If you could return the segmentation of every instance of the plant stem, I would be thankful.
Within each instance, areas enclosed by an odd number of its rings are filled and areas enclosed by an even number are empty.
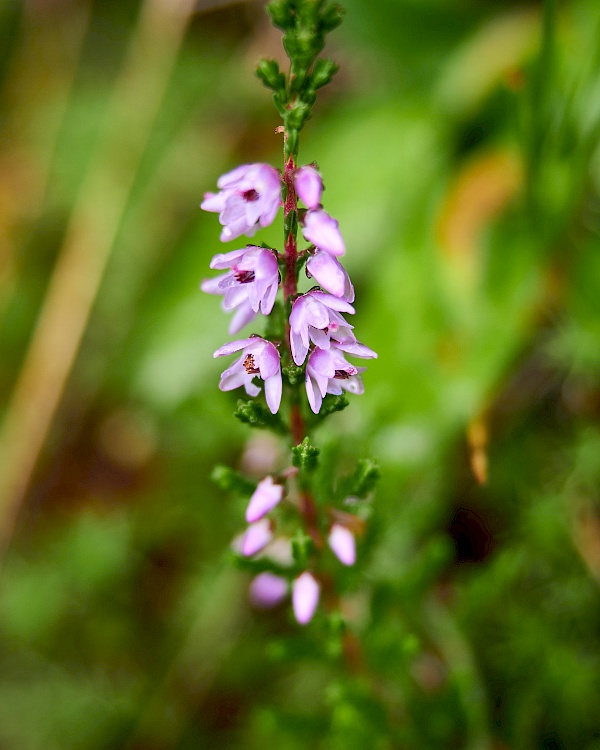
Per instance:
[[[305,523],[306,531],[313,541],[318,551],[324,547],[324,541],[321,533],[319,529],[318,518],[318,510],[310,492],[304,491],[300,492],[300,511]]]
[[[298,402],[292,404],[291,410],[290,429],[291,434],[294,445],[300,445],[305,437],[305,430],[304,421],[302,417]]]
[[[293,153],[285,162],[284,174],[283,178],[286,189],[286,196],[284,206],[284,227],[285,275],[283,291],[284,295],[284,303],[291,296],[297,293],[296,267],[297,255],[297,243],[296,239],[297,225],[297,197],[293,180],[293,174],[296,167]]]

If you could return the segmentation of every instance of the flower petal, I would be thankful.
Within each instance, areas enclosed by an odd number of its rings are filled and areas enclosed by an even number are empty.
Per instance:
[[[277,348],[270,342],[260,339],[264,344],[261,349],[256,351],[258,368],[259,368],[261,377],[265,380],[273,376],[280,371],[280,357]]]
[[[340,341],[336,342],[336,347],[354,356],[370,359],[378,357],[377,353],[362,343],[357,341],[344,343]]]
[[[245,339],[227,343],[214,352],[213,357],[225,356],[231,354],[240,350],[257,342],[257,338],[255,337]]]
[[[246,301],[238,306],[238,308],[231,321],[229,329],[230,334],[236,334],[256,317],[257,313],[253,311],[250,302]]]
[[[279,370],[276,374],[270,377],[265,380],[265,397],[270,410],[273,414],[277,413],[281,402],[282,390],[282,380],[281,373]]]
[[[312,411],[316,414],[318,414],[320,410],[322,402],[322,395],[314,379],[307,372],[306,377],[306,387],[307,397]]]
[[[210,263],[210,269],[220,269],[230,268],[238,259],[243,257],[247,251],[247,247],[242,249],[234,250],[226,253],[214,255]]]

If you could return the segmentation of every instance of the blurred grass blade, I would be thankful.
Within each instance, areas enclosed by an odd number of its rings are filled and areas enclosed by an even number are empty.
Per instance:
[[[146,0],[142,7],[139,20],[122,73],[118,79],[108,109],[105,129],[80,189],[32,340],[7,411],[0,440],[2,463],[0,478],[0,535],[4,549],[9,542],[18,512],[71,370],[121,222],[138,169],[194,6],[193,0]]]

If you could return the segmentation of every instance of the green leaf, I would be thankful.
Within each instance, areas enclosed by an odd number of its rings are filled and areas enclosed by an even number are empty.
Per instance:
[[[276,301],[270,314],[266,317],[266,321],[264,334],[264,338],[270,341],[280,342],[284,340],[285,336],[285,321],[282,302]]]
[[[282,368],[282,375],[289,384],[290,386],[294,387],[305,382],[305,373],[303,368],[299,367],[294,364],[290,364]]]
[[[310,472],[314,471],[318,463],[318,458],[320,451],[311,444],[307,435],[300,445],[294,446],[292,449],[292,459],[293,465],[306,472]]]
[[[224,465],[216,465],[211,474],[211,480],[224,491],[228,491],[241,496],[251,495],[256,490],[256,484],[249,480],[240,473]]]
[[[361,459],[358,463],[355,472],[350,476],[345,478],[340,482],[338,494],[343,497],[352,496],[363,498],[373,490],[380,476],[380,470],[378,465],[373,459]]]
[[[343,410],[350,404],[345,394],[337,395],[327,394],[323,400],[319,413],[314,416],[310,426],[313,427],[318,424],[329,415]]]
[[[293,129],[300,130],[305,122],[309,117],[311,108],[307,102],[300,100],[296,100],[288,110],[285,118],[286,124],[286,129]]]
[[[271,16],[272,22],[275,26],[285,31],[290,28],[293,28],[295,20],[293,9],[295,4],[288,1],[290,0],[273,0],[268,4],[266,9],[270,16]]]
[[[291,540],[292,553],[295,561],[300,569],[306,569],[309,558],[314,549],[314,543],[310,536],[309,536],[299,529]]]
[[[285,94],[286,86],[286,76],[280,71],[279,64],[274,60],[269,60],[264,58],[259,61],[256,71],[256,76],[269,88],[276,92]]]
[[[333,3],[322,13],[319,26],[322,33],[327,33],[338,27],[342,22],[344,14],[344,9],[340,6],[334,3]]]
[[[278,414],[271,414],[271,412],[252,400],[246,401],[241,398],[238,402],[234,416],[244,423],[257,428],[264,429],[268,429],[280,435],[288,435],[288,430]]]
[[[310,76],[310,86],[313,91],[318,89],[328,84],[339,69],[339,67],[333,60],[324,58],[316,61]]]

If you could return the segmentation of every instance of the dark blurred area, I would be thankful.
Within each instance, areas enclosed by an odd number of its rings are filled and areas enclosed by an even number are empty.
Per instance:
[[[248,576],[230,563],[230,542],[243,528],[244,498],[230,500],[209,480],[214,464],[223,463],[258,477],[285,461],[280,444],[232,419],[236,396],[217,389],[222,364],[211,353],[230,337],[218,301],[198,290],[212,256],[220,250],[218,221],[197,206],[221,174],[242,162],[282,160],[278,114],[253,71],[260,56],[282,58],[280,34],[269,25],[263,2],[216,0],[2,0],[0,18],[0,749],[12,750],[304,749],[343,750],[600,750],[600,5],[594,0],[535,3],[464,0],[345,0],[346,16],[325,50],[342,68],[321,96],[301,139],[300,161],[319,163],[327,189],[323,200],[344,234],[361,338],[380,354],[365,375],[366,393],[314,435],[343,469],[360,455],[376,456],[383,471],[356,569],[342,572],[343,616],[363,647],[363,671],[348,675],[324,616],[299,629],[285,605],[271,612],[253,611],[247,599]],[[261,242],[282,244],[278,223],[256,235]]]

